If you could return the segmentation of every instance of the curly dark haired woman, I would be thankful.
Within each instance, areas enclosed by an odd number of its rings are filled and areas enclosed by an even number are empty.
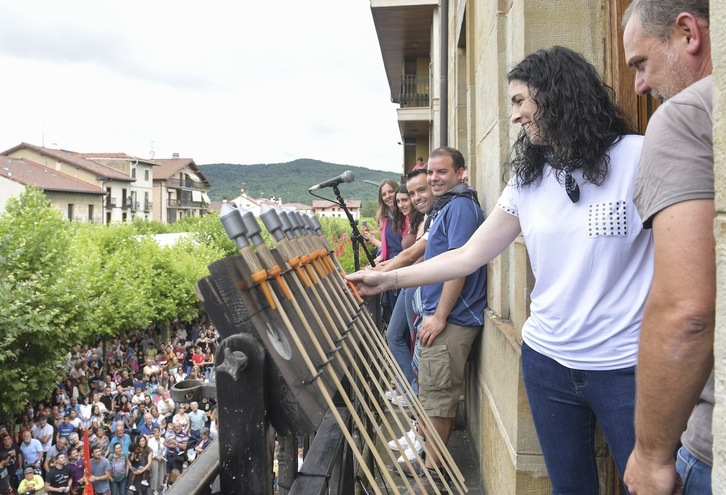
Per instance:
[[[417,265],[388,272],[366,271],[348,276],[365,296],[395,286],[406,287],[437,283],[468,275],[503,251],[522,233],[536,281],[531,296],[531,315],[522,327],[522,375],[554,494],[597,494],[598,478],[594,449],[595,426],[599,422],[621,476],[634,443],[633,420],[636,355],[644,304],[653,275],[652,241],[631,201],[643,137],[633,135],[594,67],[578,54],[566,48],[556,47],[530,54],[508,74],[512,123],[522,126],[510,156],[514,175],[500,196],[495,209],[464,246]]]

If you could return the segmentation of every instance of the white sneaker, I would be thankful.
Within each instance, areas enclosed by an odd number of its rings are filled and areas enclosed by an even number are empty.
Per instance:
[[[413,478],[417,477],[421,470],[421,466],[418,460],[415,452],[409,448],[404,453],[404,454],[398,457],[397,462],[406,476]],[[406,463],[407,458],[413,468],[413,472]]]
[[[389,391],[385,391],[385,398],[395,405],[399,405],[402,407],[407,408],[409,407],[409,403],[405,395],[395,395]]]
[[[129,491],[137,492],[135,491],[137,491],[134,485],[132,485],[129,487]]]
[[[142,480],[141,483],[141,485],[145,486],[149,486],[149,484],[147,480]]]
[[[421,454],[423,447],[415,431],[411,428],[405,435],[398,439],[398,443],[401,445],[405,452],[411,449],[412,444],[417,453]],[[393,441],[389,441],[388,445],[390,449],[397,452],[400,451],[396,444],[396,442],[392,440]]]

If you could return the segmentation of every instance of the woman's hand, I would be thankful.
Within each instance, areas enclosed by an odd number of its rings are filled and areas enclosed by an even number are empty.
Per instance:
[[[354,284],[359,293],[366,296],[373,295],[394,288],[395,276],[395,271],[389,272],[380,272],[373,270],[362,270],[345,276],[347,280]]]

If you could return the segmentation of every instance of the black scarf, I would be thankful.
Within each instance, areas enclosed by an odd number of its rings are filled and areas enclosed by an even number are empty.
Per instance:
[[[469,198],[472,200],[481,208],[476,190],[472,189],[467,183],[461,182],[448,191],[437,199],[434,204],[430,213],[427,217],[424,226],[424,232],[428,231],[433,221],[440,211],[452,200],[456,197],[461,196]]]

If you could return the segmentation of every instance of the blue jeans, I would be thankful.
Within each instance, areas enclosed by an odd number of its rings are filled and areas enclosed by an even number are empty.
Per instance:
[[[127,477],[119,481],[110,481],[111,495],[126,495],[128,488],[129,479]]]
[[[683,495],[711,495],[711,474],[712,468],[707,464],[695,458],[685,447],[681,447],[677,453],[676,464],[676,469],[683,483]]]
[[[400,291],[389,322],[387,327],[386,338],[389,348],[395,360],[403,372],[404,376],[409,383],[413,387],[415,381],[414,374],[411,364],[412,357],[409,345],[409,328],[407,320],[406,305],[411,303],[413,289],[402,289]],[[402,386],[398,388],[403,390]],[[410,297],[407,295],[411,293]]]
[[[599,423],[621,477],[634,444],[635,367],[608,371],[587,371],[570,369],[535,351],[522,343],[522,366],[524,382],[536,430],[553,490],[553,495],[590,495],[598,493],[598,475],[594,448],[595,426]]]

